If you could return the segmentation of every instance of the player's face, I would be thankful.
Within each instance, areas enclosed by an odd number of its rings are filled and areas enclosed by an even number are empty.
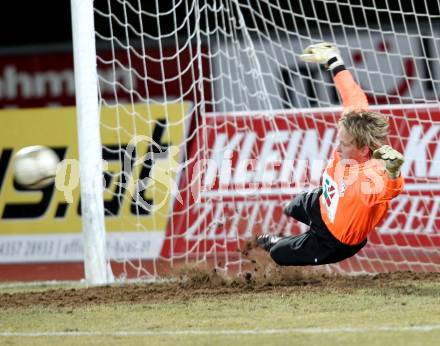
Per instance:
[[[338,144],[336,150],[339,154],[342,160],[353,160],[359,163],[366,162],[369,158],[369,151],[368,147],[358,148],[353,137],[347,132],[344,126],[340,126],[338,133]]]

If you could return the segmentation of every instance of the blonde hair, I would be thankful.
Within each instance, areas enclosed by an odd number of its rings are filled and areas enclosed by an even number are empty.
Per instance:
[[[353,111],[341,115],[342,116],[338,123],[338,126],[343,126],[346,130],[354,139],[355,143],[358,148],[361,148],[365,146],[369,147],[371,151],[373,151],[388,143],[389,125],[387,116],[376,112],[364,111],[357,112]]]

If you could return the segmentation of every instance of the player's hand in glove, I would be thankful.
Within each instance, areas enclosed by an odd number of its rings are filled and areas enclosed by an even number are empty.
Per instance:
[[[380,160],[388,174],[391,179],[395,179],[400,176],[400,168],[404,162],[404,158],[402,154],[388,145],[384,145],[378,149],[373,152],[373,157]]]
[[[326,42],[321,42],[323,43],[313,44],[308,46],[300,56],[301,59],[306,62],[313,62],[317,63],[324,64],[328,70],[333,70],[335,67],[343,65],[344,63],[340,55],[340,51],[334,44]]]

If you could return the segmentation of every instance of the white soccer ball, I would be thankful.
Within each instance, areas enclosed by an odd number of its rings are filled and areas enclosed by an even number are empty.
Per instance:
[[[55,179],[57,166],[59,162],[59,159],[56,153],[50,148],[43,146],[31,146],[20,149],[15,156],[14,177],[17,183],[30,189],[43,188],[53,183]]]

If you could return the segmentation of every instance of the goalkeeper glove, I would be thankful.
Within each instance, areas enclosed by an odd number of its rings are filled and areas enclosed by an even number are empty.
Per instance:
[[[334,44],[326,42],[321,42],[323,43],[313,44],[308,46],[300,56],[301,59],[306,62],[313,62],[317,63],[324,64],[328,70],[333,70],[335,67],[343,65],[344,63],[340,55],[340,51]]]
[[[404,162],[404,158],[402,154],[388,145],[384,145],[378,149],[373,152],[373,157],[380,160],[388,174],[391,179],[396,179],[400,174],[400,168]]]

